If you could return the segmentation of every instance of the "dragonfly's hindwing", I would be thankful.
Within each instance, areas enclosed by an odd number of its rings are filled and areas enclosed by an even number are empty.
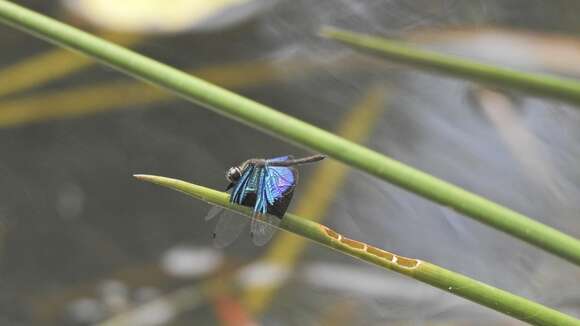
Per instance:
[[[269,204],[268,212],[282,219],[288,207],[293,195],[294,189],[298,179],[298,174],[297,170],[291,167],[275,166],[268,166],[267,171],[268,177],[266,178],[268,202]],[[269,161],[283,161],[294,158],[290,156],[285,156],[268,160]]]

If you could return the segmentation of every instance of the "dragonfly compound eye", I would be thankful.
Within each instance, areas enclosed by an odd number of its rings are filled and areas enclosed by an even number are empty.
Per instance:
[[[232,167],[226,172],[226,176],[227,180],[231,182],[235,182],[239,179],[241,175],[240,170],[238,167]]]

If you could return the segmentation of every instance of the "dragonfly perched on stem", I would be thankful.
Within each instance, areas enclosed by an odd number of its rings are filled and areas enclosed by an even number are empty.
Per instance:
[[[250,159],[237,166],[229,168],[226,173],[226,178],[230,183],[226,189],[230,194],[230,202],[252,208],[252,214],[250,232],[254,244],[261,246],[268,242],[274,234],[290,203],[298,180],[298,171],[293,167],[298,165],[316,162],[324,159],[325,155],[315,155],[296,159],[291,156],[285,156],[268,159]],[[207,214],[206,221],[219,216],[213,235],[214,243],[217,247],[224,247],[230,244],[240,235],[249,220],[238,213],[215,205]]]

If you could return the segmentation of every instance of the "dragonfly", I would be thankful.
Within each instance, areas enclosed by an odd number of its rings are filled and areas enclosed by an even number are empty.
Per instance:
[[[259,158],[250,159],[230,168],[226,172],[226,179],[230,182],[226,189],[230,196],[230,203],[251,207],[252,211],[250,230],[250,235],[254,244],[260,246],[264,245],[272,238],[290,203],[298,180],[298,172],[294,167],[299,165],[316,162],[326,158],[320,154],[296,159],[290,155],[267,159]],[[206,222],[219,216],[212,236],[215,246],[220,248],[227,246],[237,239],[244,229],[249,219],[235,211],[226,209],[220,206],[213,206],[206,215]]]

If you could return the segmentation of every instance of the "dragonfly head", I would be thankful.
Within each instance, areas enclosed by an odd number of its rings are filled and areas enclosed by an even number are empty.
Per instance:
[[[239,179],[241,176],[241,171],[240,167],[230,167],[226,172],[226,179],[232,183],[236,183]]]

